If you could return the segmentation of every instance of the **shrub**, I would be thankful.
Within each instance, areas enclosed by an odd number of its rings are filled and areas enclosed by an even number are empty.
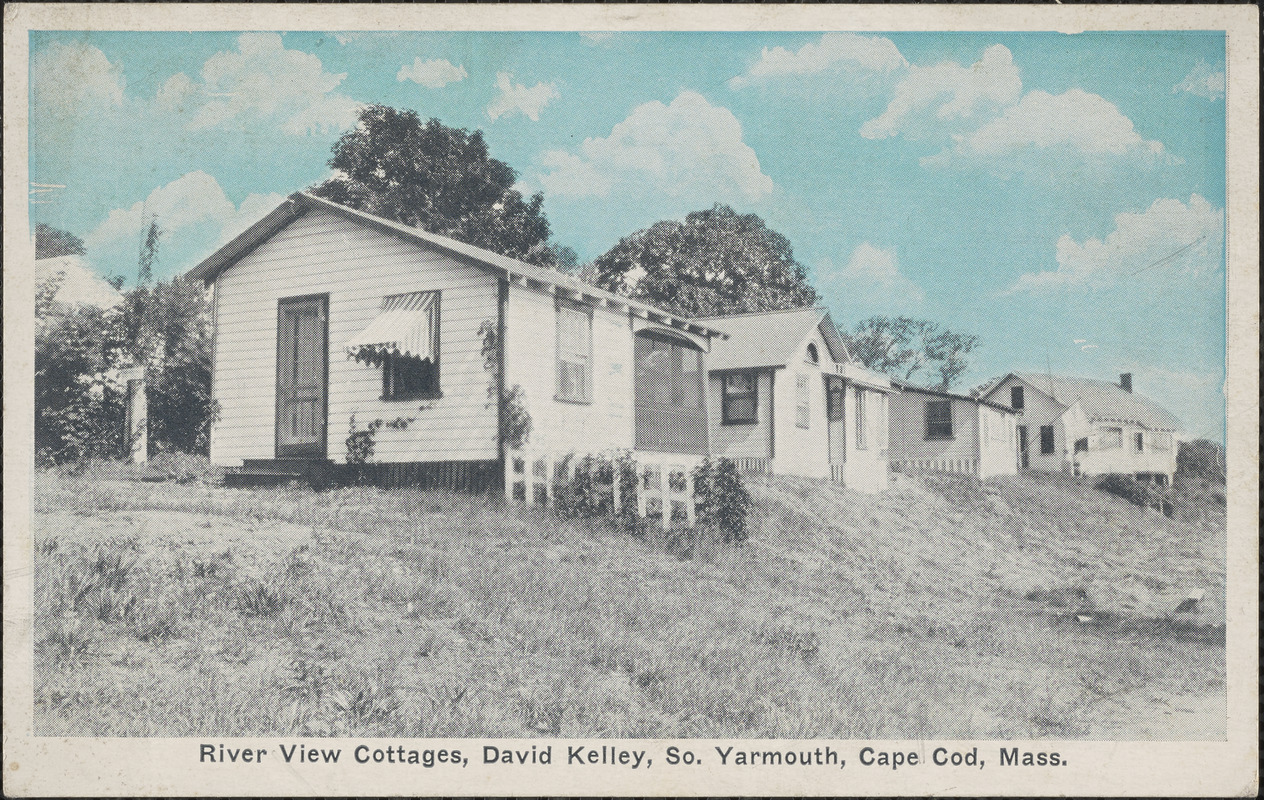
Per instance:
[[[747,516],[753,501],[733,461],[722,457],[714,462],[706,458],[693,472],[697,520],[699,525],[720,533],[725,542],[741,543],[748,537]]]
[[[1099,479],[1095,485],[1096,489],[1118,496],[1138,506],[1159,508],[1166,514],[1170,516],[1172,512],[1170,497],[1163,489],[1152,484],[1139,482],[1127,475],[1119,474],[1108,474]]]
[[[1226,474],[1226,451],[1222,446],[1205,438],[1179,443],[1177,454],[1177,476],[1184,478],[1194,477],[1224,483]]]

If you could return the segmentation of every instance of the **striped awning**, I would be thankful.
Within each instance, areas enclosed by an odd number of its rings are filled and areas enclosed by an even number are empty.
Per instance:
[[[397,355],[437,361],[438,321],[436,292],[419,292],[385,297],[378,315],[363,331],[350,339],[345,346],[348,356],[375,362],[387,355]]]

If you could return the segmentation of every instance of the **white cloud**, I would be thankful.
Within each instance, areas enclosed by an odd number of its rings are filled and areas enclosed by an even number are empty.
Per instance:
[[[121,106],[124,98],[125,79],[120,65],[110,62],[107,56],[97,47],[77,42],[53,43],[33,56],[31,66],[30,80],[34,108],[61,117],[89,114],[95,109]]]
[[[883,74],[909,65],[891,40],[878,36],[868,37],[850,33],[824,33],[819,42],[809,42],[794,53],[780,46],[763,49],[759,60],[743,75],[730,80],[727,85],[733,90],[742,89],[758,79],[819,73],[832,68],[849,67]]]
[[[420,57],[416,57],[412,65],[403,65],[397,74],[397,81],[410,80],[428,88],[436,89],[462,80],[469,76],[463,66],[455,66],[445,59],[435,59],[423,62]]]
[[[1007,108],[1003,114],[969,134],[956,137],[953,155],[994,158],[1030,147],[1045,149],[1063,147],[1091,155],[1139,155],[1150,158],[1161,157],[1165,151],[1161,142],[1144,140],[1136,131],[1132,123],[1116,106],[1100,96],[1076,88],[1057,95],[1038,90],[1027,93],[1018,103]],[[937,163],[948,159],[946,152],[930,160]]]
[[[1172,93],[1187,92],[1212,100],[1223,98],[1225,94],[1225,73],[1223,69],[1213,70],[1205,61],[1199,61],[1187,76],[1172,88]]]
[[[905,308],[915,307],[924,301],[925,294],[921,287],[900,272],[894,249],[882,249],[864,241],[853,251],[846,266],[840,269],[835,268],[831,262],[825,262],[815,270],[826,293],[835,293],[847,298],[850,304],[867,307],[876,304]]]
[[[506,72],[498,72],[496,79],[496,86],[500,92],[486,108],[486,113],[493,120],[520,112],[533,121],[538,121],[540,112],[551,100],[558,99],[559,95],[554,84],[537,83],[534,87],[528,88],[522,84],[512,83],[513,74]]]
[[[911,66],[906,77],[896,86],[893,98],[884,113],[862,125],[860,132],[863,137],[871,139],[889,138],[902,133],[916,137],[929,129],[936,129],[953,120],[972,120],[983,114],[1011,104],[1018,100],[1023,85],[1009,50],[1000,44],[989,47],[978,61],[968,67],[952,62],[945,62],[927,67]]]
[[[349,129],[355,125],[360,104],[335,90],[347,76],[325,71],[319,58],[303,51],[285,49],[280,35],[273,33],[243,33],[237,39],[237,52],[217,52],[202,65],[200,84],[180,73],[169,79],[158,92],[157,102],[168,111],[183,111],[190,114],[187,127],[194,130],[218,127],[277,124],[284,133],[297,135]]]
[[[213,248],[225,243],[277,206],[285,198],[277,194],[251,194],[238,207],[229,199],[213,176],[196,170],[151,191],[147,198],[127,208],[114,209],[84,240],[86,248],[92,255],[93,261],[110,272],[129,274],[135,270],[140,243],[151,220],[156,219],[162,234],[159,246],[160,264],[186,266],[208,254]]]
[[[588,45],[597,45],[606,43],[612,40],[614,36],[614,32],[602,31],[582,31],[578,33],[585,41]]]
[[[656,100],[637,106],[626,119],[614,126],[609,137],[585,139],[576,153],[558,150],[545,153],[540,160],[546,170],[538,177],[550,197],[606,196],[617,189],[642,197],[646,191],[659,196],[675,197],[691,203],[756,201],[772,193],[773,180],[763,173],[754,150],[742,141],[741,124],[727,108],[711,105],[701,94],[684,90],[668,106]]]
[[[1023,274],[1011,288],[1010,292],[1037,292],[1058,289],[1089,289],[1100,288],[1133,278],[1148,285],[1158,281],[1170,281],[1173,275],[1197,276],[1217,271],[1222,265],[1224,210],[1213,208],[1201,195],[1193,194],[1188,204],[1175,199],[1158,199],[1143,213],[1119,213],[1115,218],[1115,229],[1103,239],[1089,238],[1081,244],[1065,233],[1056,244],[1057,270]]]

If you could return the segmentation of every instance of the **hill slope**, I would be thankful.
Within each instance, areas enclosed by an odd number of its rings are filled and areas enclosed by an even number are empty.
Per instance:
[[[985,484],[955,476],[896,476],[890,492],[870,497],[817,481],[756,478],[750,484],[756,500],[750,543],[738,548],[697,541],[683,561],[662,544],[481,499],[434,492],[350,489],[319,493],[296,489],[237,491],[199,485],[146,484],[44,473],[36,478],[36,732],[40,735],[301,735],[937,738],[1216,738],[1224,730],[1223,528],[1172,521],[1081,485],[1032,476]],[[1194,586],[1208,593],[1198,616],[1175,620],[1168,612]]]

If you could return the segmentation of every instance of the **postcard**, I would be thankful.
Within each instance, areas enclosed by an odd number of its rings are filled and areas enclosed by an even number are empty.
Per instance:
[[[1258,14],[1238,6],[9,5],[4,34],[4,790],[9,796],[308,795],[1254,795],[1258,790]]]

